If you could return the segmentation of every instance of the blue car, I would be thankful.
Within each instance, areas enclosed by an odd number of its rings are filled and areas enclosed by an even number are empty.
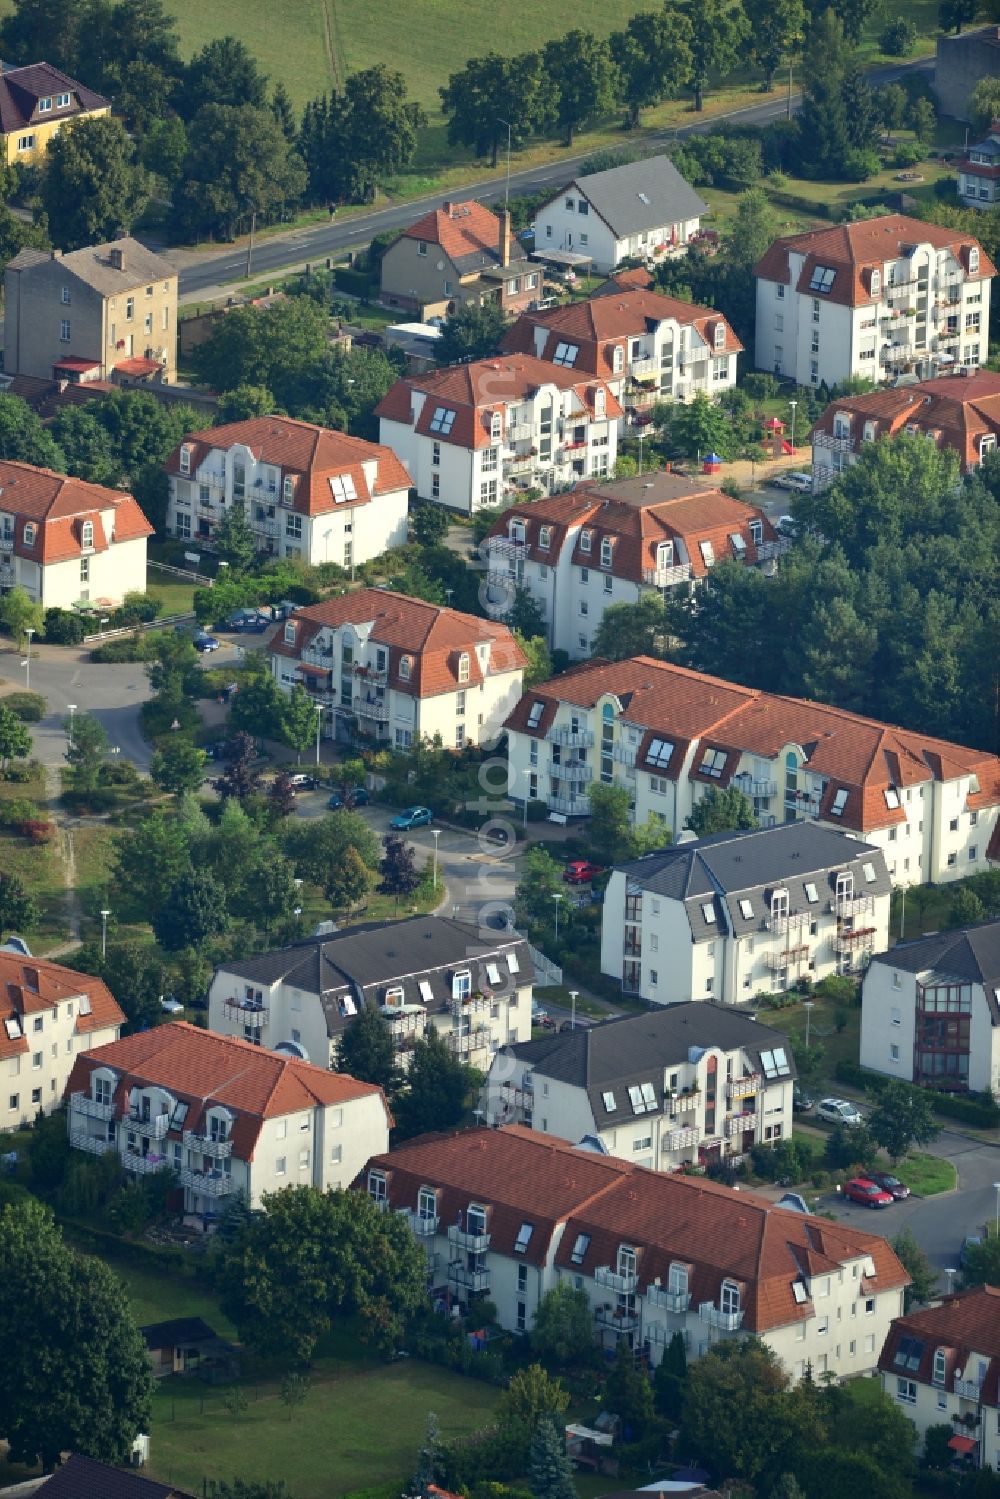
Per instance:
[[[192,642],[196,650],[202,653],[209,653],[220,649],[220,642],[216,638],[204,631],[198,631],[192,638]]]
[[[368,791],[363,787],[357,787],[350,794],[348,803],[340,791],[335,792],[329,797],[327,805],[329,810],[339,810],[348,807],[358,807],[368,805],[370,800]]]
[[[415,806],[405,810],[390,821],[390,829],[397,831],[410,830],[422,826],[429,825],[432,821],[432,813],[427,807]]]

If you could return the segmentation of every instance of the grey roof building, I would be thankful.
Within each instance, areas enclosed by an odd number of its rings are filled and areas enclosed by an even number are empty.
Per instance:
[[[761,829],[726,832],[661,850],[615,869],[606,893],[602,929],[602,970],[621,979],[624,988],[660,1004],[702,998],[749,1003],[757,993],[788,988],[800,979],[862,970],[871,955],[888,947],[888,917],[891,883],[882,849],[813,822],[802,821]]]
[[[665,155],[658,155],[574,179],[573,187],[585,196],[594,211],[599,214],[619,238],[654,229],[667,224],[700,217],[708,211],[708,206]]]
[[[458,1054],[493,1052],[497,1045],[530,1036],[530,1000],[534,972],[528,943],[515,933],[484,936],[477,927],[429,914],[392,922],[363,923],[331,935],[309,938],[285,948],[226,963],[217,970],[209,992],[209,1027],[272,1047],[286,1042],[323,1066],[335,1060],[337,1041],[364,1004],[379,1009],[393,1027],[402,1053],[431,1025],[453,1039]]]

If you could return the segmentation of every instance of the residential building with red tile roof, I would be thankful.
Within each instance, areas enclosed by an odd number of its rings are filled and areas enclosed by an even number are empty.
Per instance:
[[[929,1426],[952,1425],[953,1433],[948,1445],[965,1468],[1000,1469],[1000,1288],[984,1285],[942,1297],[938,1303],[894,1318],[878,1362],[883,1390],[914,1424],[920,1446]]]
[[[361,734],[401,750],[439,733],[445,747],[458,749],[494,738],[521,695],[525,657],[507,626],[385,589],[364,589],[299,609],[272,635],[269,645],[273,675],[284,692],[300,684],[331,714],[326,732],[343,741]]]
[[[589,656],[593,637],[608,605],[636,602],[645,590],[695,586],[718,560],[733,559],[774,570],[775,560],[788,546],[761,510],[706,484],[656,470],[621,481],[585,480],[572,491],[512,505],[494,524],[479,548],[487,568],[487,606],[495,617],[503,617],[511,608],[517,588],[525,588],[538,603],[545,618],[549,647],[563,649],[574,659]]]
[[[483,507],[496,505],[518,488],[538,487],[547,492],[586,476],[606,476],[614,471],[621,406],[606,381],[524,354],[509,354],[399,379],[377,406],[381,440],[393,449],[411,473],[419,496],[470,514]]]
[[[101,608],[115,607],[129,592],[145,593],[147,539],[154,531],[131,494],[23,463],[0,459],[0,593],[19,585],[42,606],[68,609],[83,601]]]
[[[963,473],[973,472],[996,446],[1000,429],[1000,374],[983,369],[843,398],[830,403],[811,431],[814,490],[823,489],[858,459],[866,442],[895,437],[902,431],[918,433],[935,441],[938,448],[956,452]]]
[[[172,383],[176,378],[177,306],[178,272],[169,262],[129,235],[67,253],[56,250],[22,249],[7,265],[4,278],[5,296],[4,361],[6,374],[83,383],[112,379],[120,373],[121,383],[138,378],[154,383]]]
[[[607,292],[551,309],[524,312],[506,333],[502,345],[504,351],[528,353],[564,368],[605,379],[626,411],[640,409],[658,400],[688,401],[699,392],[711,397],[736,384],[738,356],[744,349],[724,315],[713,310],[641,288],[622,288],[617,295]]]
[[[595,1339],[612,1351],[622,1339],[657,1365],[675,1333],[681,1332],[692,1358],[720,1340],[741,1335],[759,1336],[778,1356],[794,1379],[811,1370],[841,1377],[874,1369],[892,1318],[900,1313],[908,1275],[885,1240],[851,1226],[782,1209],[763,1197],[704,1179],[652,1170],[519,1126],[425,1136],[371,1160],[357,1185],[402,1214],[427,1248],[432,1290],[441,1301],[473,1308],[480,1297],[495,1303],[502,1327],[527,1332],[541,1297],[561,1280],[586,1291],[593,1311]]]
[[[405,542],[411,477],[392,449],[331,429],[282,415],[252,418],[187,434],[165,463],[170,489],[167,516],[167,533],[210,549],[228,508],[241,505],[260,551],[272,556],[300,560],[312,566],[328,560],[349,569]]]
[[[65,123],[111,115],[111,102],[47,62],[41,62],[21,67],[5,68],[0,75],[0,135],[4,141],[5,160],[8,165],[38,164],[43,158],[48,145]]]
[[[86,1049],[117,1041],[126,1016],[102,980],[48,960],[31,957],[7,949],[0,953],[0,1131],[18,1129],[30,1123],[40,1111],[47,1113],[59,1106],[76,1057]]]
[[[568,816],[589,815],[585,787],[592,779],[627,786],[634,797],[637,822],[659,817],[676,838],[706,787],[734,785],[751,797],[761,827],[804,818],[859,834],[882,850],[894,885],[957,880],[1000,858],[1000,757],[887,724],[830,705],[749,688],[653,658],[637,657],[617,662],[592,660],[528,690],[507,720],[512,799],[542,799],[552,811]]]
[[[290,1040],[280,1052],[177,1021],[89,1050],[77,1057],[65,1089],[69,1141],[75,1148],[95,1154],[117,1151],[127,1172],[138,1175],[169,1168],[177,1174],[184,1213],[203,1223],[218,1215],[232,1191],[245,1191],[251,1206],[259,1207],[262,1194],[289,1185],[348,1186],[371,1153],[386,1149],[391,1118],[381,1089],[299,1059]]]
[[[509,213],[503,210],[498,215],[476,201],[446,202],[439,208],[433,209],[403,231],[382,257],[380,273],[381,299],[386,305],[420,313],[422,321],[433,316],[445,317],[462,306],[479,306],[496,301],[507,312],[516,313],[541,296],[542,268],[530,262],[512,230]]]
[[[968,148],[966,156],[956,164],[958,196],[963,206],[983,211],[1000,201],[1000,120],[994,120],[986,137]]]
[[[835,384],[858,375],[882,384],[908,372],[927,379],[942,368],[957,365],[975,368],[987,361],[991,282],[996,268],[973,236],[894,213],[782,237],[772,244],[754,268],[757,284],[756,365],[804,385]]]

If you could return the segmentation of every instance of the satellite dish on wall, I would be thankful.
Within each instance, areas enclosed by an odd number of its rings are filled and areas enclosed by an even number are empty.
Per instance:
[[[283,1040],[276,1045],[274,1049],[276,1053],[306,1062],[310,1061],[307,1051],[300,1043],[293,1040]]]

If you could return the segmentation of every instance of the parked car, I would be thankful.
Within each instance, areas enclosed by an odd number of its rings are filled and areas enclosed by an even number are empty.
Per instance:
[[[798,534],[798,527],[794,518],[789,515],[781,515],[775,524],[775,528],[779,535],[789,539],[795,539]]]
[[[843,1190],[845,1196],[848,1200],[870,1208],[884,1208],[892,1205],[894,1200],[890,1192],[882,1188],[869,1178],[853,1178],[846,1183]]]
[[[171,1015],[182,1014],[184,1009],[183,1004],[172,997],[161,997],[160,1002],[161,1008],[167,1013]]]
[[[897,1177],[890,1173],[879,1171],[865,1172],[866,1179],[873,1182],[882,1189],[890,1193],[894,1200],[906,1200],[910,1195],[910,1189]]]
[[[815,1104],[814,1098],[797,1084],[793,1085],[793,1111],[798,1112],[809,1112],[814,1108]]]
[[[834,1124],[841,1124],[854,1127],[863,1123],[863,1116],[854,1104],[845,1100],[831,1097],[821,1100],[816,1109],[817,1117]]]
[[[536,1001],[532,1001],[532,1013],[531,1022],[533,1027],[538,1027],[555,1030],[555,1023],[546,1010]]]
[[[338,791],[333,792],[327,802],[328,810],[338,810],[348,807],[356,807],[368,805],[370,800],[369,793],[366,788],[358,786],[350,792],[349,801],[345,802],[343,794]]]
[[[558,1029],[560,1033],[570,1032],[574,1029],[581,1030],[588,1030],[594,1027],[594,1022],[587,1018],[577,1015],[575,1022],[575,1026],[572,1019],[565,1020],[559,1025]]]
[[[196,650],[202,653],[210,653],[220,648],[220,643],[218,639],[204,631],[199,631],[192,636],[192,642]]]
[[[432,822],[432,813],[427,807],[415,806],[406,809],[390,821],[390,828],[395,831],[404,831],[428,825]]]
[[[983,1242],[983,1236],[979,1234],[970,1234],[965,1237],[959,1256],[959,1267],[964,1268],[968,1261],[968,1254],[971,1249],[978,1248]]]
[[[289,779],[292,789],[296,791],[316,789],[318,783],[315,776],[310,773],[298,772],[289,775]]]
[[[562,877],[565,882],[571,884],[583,884],[590,883],[599,876],[604,874],[606,870],[604,866],[599,866],[587,860],[571,860],[563,869]]]
[[[241,633],[260,633],[267,629],[270,622],[267,617],[255,608],[244,607],[236,610],[226,617],[223,623],[225,628],[231,631]]]
[[[804,493],[811,493],[813,486],[812,474],[802,471],[797,471],[778,475],[772,482],[773,487]]]
[[[208,759],[213,761],[222,760],[226,758],[228,747],[227,741],[217,741],[205,745],[202,747],[205,754]]]

